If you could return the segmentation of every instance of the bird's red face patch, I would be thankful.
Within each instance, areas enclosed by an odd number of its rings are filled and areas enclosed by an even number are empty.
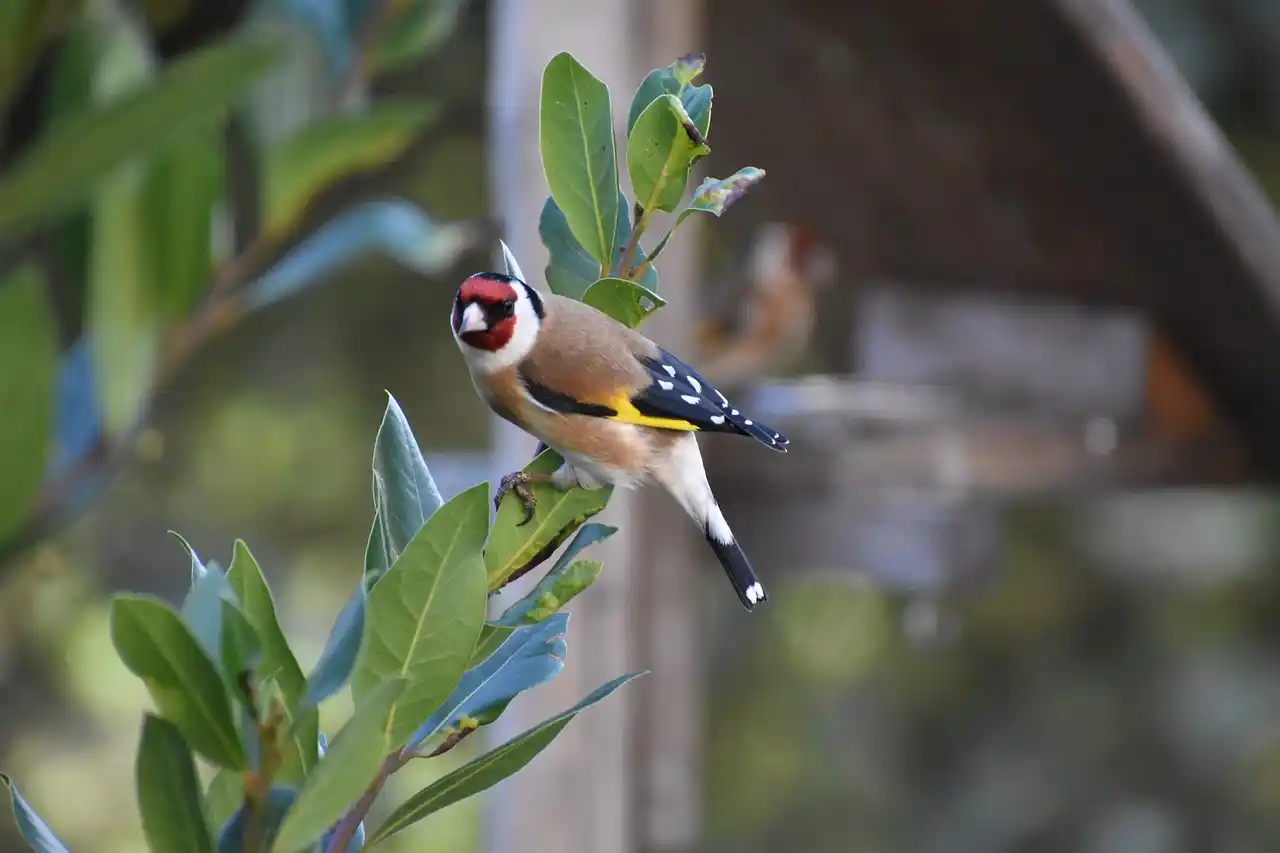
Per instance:
[[[494,353],[507,344],[513,333],[516,320],[514,313],[516,292],[512,284],[500,278],[484,274],[468,277],[459,288],[454,304],[452,320],[453,329],[461,341],[474,348]],[[483,328],[461,331],[465,313],[470,305],[478,308],[483,317]]]

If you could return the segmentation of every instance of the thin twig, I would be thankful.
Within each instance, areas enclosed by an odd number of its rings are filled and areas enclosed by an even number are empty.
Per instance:
[[[359,800],[350,808],[337,825],[328,849],[325,853],[344,853],[349,847],[359,826],[364,820],[390,775],[400,769],[405,761],[398,750],[387,756],[374,779]]]

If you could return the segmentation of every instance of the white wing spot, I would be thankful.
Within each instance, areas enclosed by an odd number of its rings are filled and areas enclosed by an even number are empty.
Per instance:
[[[681,399],[688,403],[692,405],[696,405],[701,401],[698,397],[690,395],[682,395]]]
[[[670,365],[663,364],[662,367],[670,376],[674,378],[677,373],[676,369]]]
[[[715,415],[710,418],[712,423],[719,425],[725,423],[725,417],[722,415]]]
[[[741,413],[736,409],[732,409],[730,414],[732,415],[730,416],[737,416]]]
[[[713,388],[719,399],[721,406],[727,406],[728,404],[727,398],[717,389]]]
[[[674,385],[672,382],[664,380],[658,380],[658,383],[661,388],[666,391],[670,391],[674,389]]]
[[[753,424],[752,420],[748,419],[744,420],[744,422],[745,426],[752,426]]]
[[[702,389],[701,385],[696,378],[689,374],[687,377],[689,383],[695,392],[701,393]]]

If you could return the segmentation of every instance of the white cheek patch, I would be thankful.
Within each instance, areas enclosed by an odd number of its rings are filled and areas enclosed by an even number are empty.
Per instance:
[[[470,368],[482,374],[492,374],[514,366],[526,358],[536,342],[540,326],[540,320],[524,289],[517,286],[514,310],[514,324],[511,336],[507,343],[498,350],[490,352],[470,346],[455,333],[454,337]],[[464,312],[462,333],[466,331],[466,312]],[[477,306],[471,305],[465,311],[480,310]]]

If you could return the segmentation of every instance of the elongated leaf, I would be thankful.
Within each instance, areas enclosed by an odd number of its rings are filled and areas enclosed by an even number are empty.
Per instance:
[[[86,308],[86,332],[91,343],[96,384],[100,390],[105,426],[115,436],[135,426],[146,405],[155,375],[166,320],[161,286],[151,265],[151,252],[144,200],[146,162],[134,158],[101,179],[91,197],[91,239],[89,261],[89,289]],[[94,78],[94,99],[97,104],[116,102],[144,89],[152,73],[144,36],[136,27],[120,24],[107,41]]]
[[[244,797],[243,780],[244,774],[220,767],[213,776],[206,788],[204,798],[210,826],[224,826],[242,805]]]
[[[466,225],[435,222],[411,202],[393,198],[367,202],[345,210],[319,228],[246,289],[246,300],[249,308],[258,309],[295,295],[336,269],[370,252],[382,252],[412,270],[431,275],[448,268],[475,240],[474,229]]]
[[[262,659],[262,647],[256,630],[239,606],[232,601],[224,600],[220,602],[222,621],[220,643],[220,655],[221,665],[228,688],[237,700],[247,701],[239,683],[241,674],[258,672]]]
[[[0,782],[9,788],[11,802],[17,826],[22,837],[35,853],[68,853],[67,849],[38,814],[29,806],[8,774],[0,773]]]
[[[209,127],[194,126],[182,130],[167,144],[156,151],[147,167],[142,190],[141,216],[148,239],[146,243],[149,253],[148,268],[155,281],[163,314],[168,319],[184,317],[203,294],[212,277],[212,223],[214,208],[223,187],[223,158],[220,144]]]
[[[516,695],[550,680],[563,669],[568,648],[564,638],[568,628],[569,613],[557,613],[538,624],[518,628],[481,664],[465,673],[455,690],[439,709],[421,726],[410,741],[409,747],[416,749],[437,735],[454,731],[468,721],[471,728],[491,722],[498,717]]]
[[[679,98],[673,95],[664,95],[652,103],[641,113],[629,138],[627,149],[629,174],[638,202],[647,213],[656,210],[674,212],[682,201],[693,162],[711,152],[704,139],[697,130]]]
[[[281,771],[282,779],[292,782],[300,782],[315,763],[318,732],[318,715],[309,713],[306,705],[307,681],[280,626],[271,590],[255,558],[241,539],[234,544],[233,558],[227,574],[227,580],[261,643],[262,653],[260,672],[271,675],[279,686],[284,697],[286,708],[293,719],[291,746]]]
[[[422,722],[446,699],[464,673],[484,621],[486,600],[483,562],[480,556],[488,525],[487,484],[479,484],[455,497],[435,512],[368,596],[364,647],[351,683],[358,708],[386,678],[405,678],[409,685],[392,711],[389,727],[394,747],[403,745]]]
[[[499,589],[513,577],[529,569],[539,561],[546,558],[587,520],[604,509],[612,492],[611,486],[591,491],[579,488],[562,491],[547,485],[537,485],[532,488],[537,500],[534,516],[528,524],[517,526],[524,516],[523,506],[514,497],[504,500],[497,513],[485,552],[485,562],[489,591]],[[548,449],[537,456],[523,469],[532,472],[552,472],[560,466],[562,457]]]
[[[53,424],[55,373],[58,357],[57,331],[52,308],[47,298],[43,279],[34,267],[23,266],[0,284],[0,404],[7,415],[0,421],[0,536],[0,542],[20,528],[30,509],[43,477],[49,453],[49,438]]]
[[[354,671],[362,645],[365,627],[366,589],[362,578],[352,596],[337,617],[320,658],[308,677],[306,694],[303,703],[304,707],[313,708],[336,693],[345,686]]]
[[[464,0],[413,0],[393,4],[392,9],[395,14],[375,48],[372,65],[378,72],[388,72],[402,68],[443,45],[455,33],[464,5]]]
[[[245,837],[249,813],[242,801],[238,803],[218,833],[217,853],[268,853],[271,844],[276,837],[287,812],[297,798],[297,790],[285,786],[273,785],[267,793],[266,802],[261,814],[261,839],[255,850],[249,850]]]
[[[638,672],[622,676],[599,687],[573,707],[542,722],[504,744],[443,777],[403,802],[370,837],[366,847],[371,847],[436,812],[446,807],[487,789],[522,769],[556,737],[580,712],[604,699],[625,683],[643,674]]]
[[[482,629],[474,650],[467,666],[468,671],[478,666],[498,649],[501,645],[514,631],[515,627],[500,626],[487,622]]]
[[[291,230],[316,196],[334,181],[387,164],[400,156],[421,130],[439,115],[439,103],[383,102],[360,114],[334,116],[310,124],[282,143],[268,150],[262,166],[264,177],[264,226],[269,234],[281,235]]]
[[[99,180],[129,158],[137,156],[175,132],[227,106],[274,62],[278,54],[275,43],[232,37],[173,61],[149,86],[56,124],[0,180],[0,232],[14,237],[64,211],[90,194]]]
[[[369,537],[367,541],[364,565],[364,581],[366,590],[370,588],[389,570],[392,562],[382,524],[380,513],[375,510],[373,522]]]
[[[136,761],[137,796],[144,834],[152,853],[170,853],[181,850],[193,853],[214,853],[214,844],[206,819],[193,757],[179,730],[169,722],[149,714],[145,718]]]
[[[383,762],[396,745],[390,734],[392,710],[409,684],[405,679],[391,678],[382,682],[358,704],[353,715],[335,738],[287,813],[271,848],[272,853],[299,853],[322,837],[327,829],[360,797],[378,773]]]
[[[632,281],[616,278],[604,278],[594,283],[583,296],[582,301],[586,304],[594,307],[630,328],[637,328],[655,310],[665,304],[664,300]]]
[[[600,277],[602,267],[601,263],[592,258],[572,234],[563,212],[552,197],[548,197],[539,218],[539,236],[549,253],[549,262],[544,273],[548,287],[555,293],[572,298],[580,299],[590,285]]]
[[[183,620],[205,653],[217,665],[221,665],[221,649],[222,602],[226,600],[234,601],[234,595],[224,575],[217,566],[204,566],[192,550],[192,560],[193,582],[183,602],[180,612]]]
[[[159,600],[143,596],[121,595],[113,601],[111,624],[112,640],[125,666],[145,683],[161,715],[178,727],[193,748],[216,765],[233,769],[244,769],[246,761],[233,718],[230,702],[218,671],[176,613]]]
[[[53,458],[47,468],[47,476],[54,477],[62,475],[93,448],[101,433],[101,417],[90,350],[86,338],[80,336],[62,356],[58,370],[55,413],[57,445]],[[15,341],[17,336],[0,334],[0,340]],[[0,364],[13,364],[7,357],[0,357]],[[24,372],[24,377],[30,378],[30,370]],[[0,316],[8,316],[7,312],[0,312]]]
[[[392,395],[388,394],[388,403],[375,441],[373,471],[375,507],[382,525],[388,556],[392,565],[425,522],[442,505],[442,499],[428,469],[411,428],[398,403]]]
[[[601,266],[608,267],[616,241],[616,226],[620,196],[611,107],[607,87],[567,53],[560,53],[546,65],[542,80],[540,118],[540,147],[543,166],[552,195],[563,212],[573,236]]]
[[[713,97],[713,89],[710,85],[692,86],[692,81],[700,75],[705,66],[705,57],[700,54],[689,54],[666,68],[653,70],[645,78],[633,97],[628,114],[628,138],[632,132],[640,115],[654,100],[668,94],[679,97],[685,109],[704,138],[708,135]]]
[[[556,612],[593,582],[602,570],[602,563],[585,561],[574,562],[574,558],[586,548],[613,535],[618,528],[598,523],[589,523],[582,526],[560,555],[553,567],[527,595],[507,608],[498,620],[491,624],[497,626],[514,626],[531,624],[541,621]]]
[[[494,624],[502,626],[530,625],[541,621],[558,612],[570,600],[591,585],[599,576],[603,568],[603,562],[583,560],[558,564],[527,595],[507,609]]]

